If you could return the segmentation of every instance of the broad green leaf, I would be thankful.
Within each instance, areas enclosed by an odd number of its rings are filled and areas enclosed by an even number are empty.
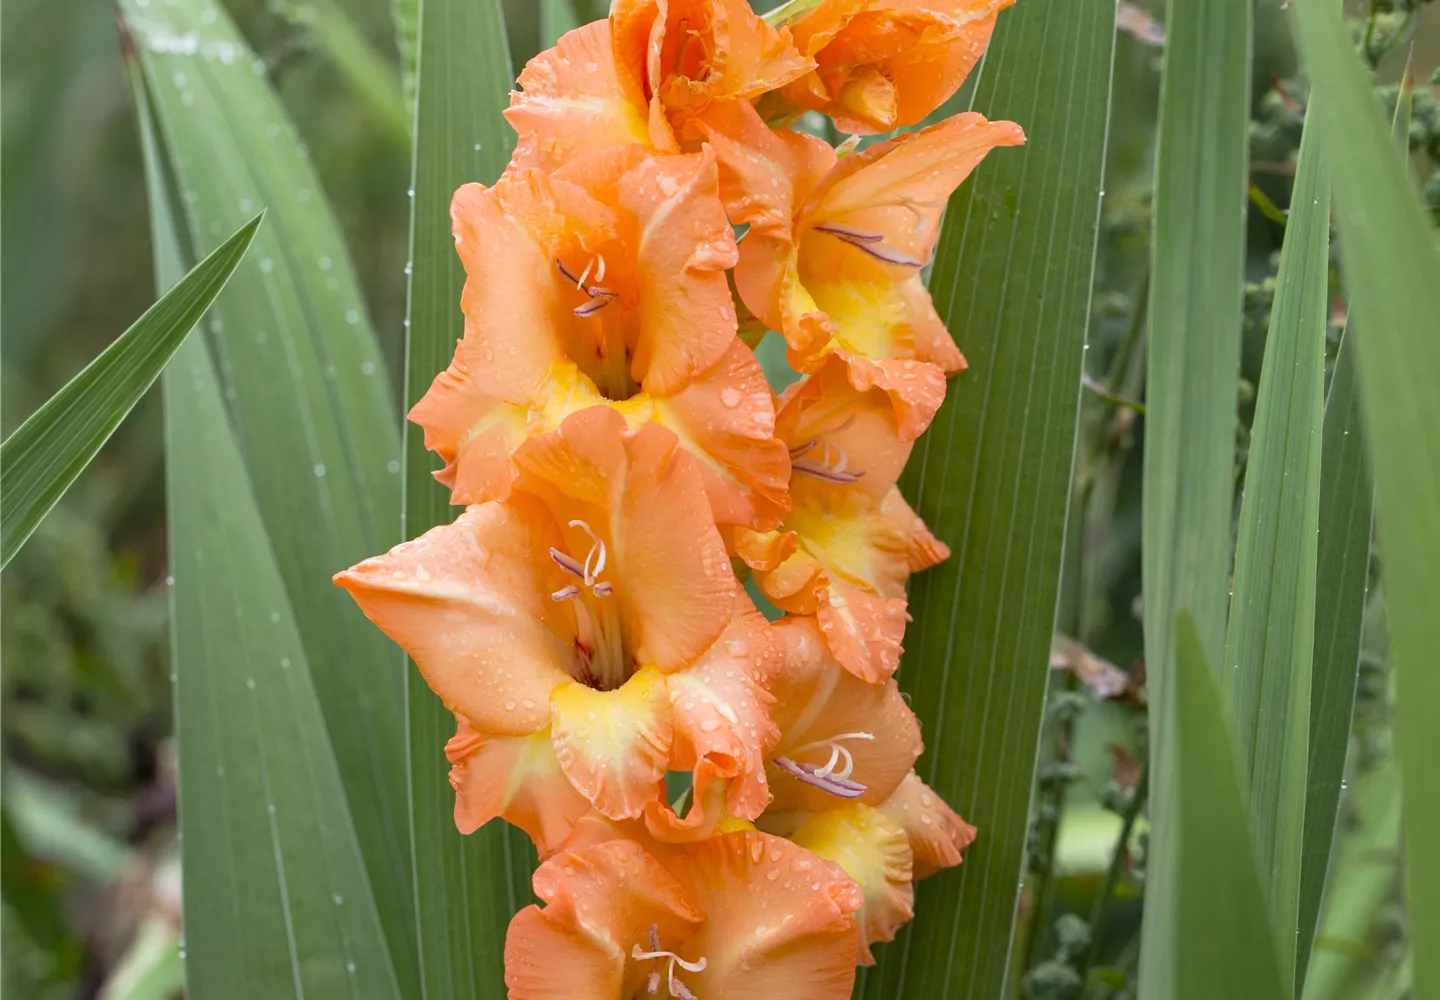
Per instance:
[[[391,0],[391,9],[396,31],[396,46],[400,57],[403,106],[413,111],[415,104],[415,85],[420,9],[421,0]]]
[[[258,215],[231,236],[157,302],[98,357],[53,396],[0,445],[0,507],[3,511],[0,548],[0,567],[7,563],[91,460],[153,382],[222,289],[248,249],[262,219]]]
[[[1314,639],[1326,327],[1328,316],[1330,173],[1312,116],[1303,133],[1257,395],[1247,472],[1241,505],[1222,685],[1229,696],[1238,753],[1245,777],[1256,846],[1287,979],[1302,950],[1298,937],[1308,769],[1312,658]]]
[[[1141,991],[1148,998],[1175,996],[1176,926],[1173,831],[1177,785],[1172,756],[1173,732],[1168,732],[1177,611],[1187,608],[1195,619],[1207,662],[1220,663],[1224,644],[1229,568],[1243,270],[1250,88],[1251,5],[1249,0],[1168,0],[1155,185],[1144,456],[1142,555],[1144,621],[1151,740],[1150,833],[1140,971]]]
[[[391,386],[338,228],[298,136],[264,77],[264,69],[215,0],[122,0],[121,10],[143,73],[136,104],[154,116],[157,153],[149,167],[162,180],[151,206],[172,205],[179,256],[185,267],[252,212],[265,207],[268,220],[208,322],[209,344],[227,409],[299,629],[400,981],[408,994],[418,978],[414,948],[404,760],[404,674],[391,645],[329,579],[334,573],[399,541],[400,437]]]
[[[1440,940],[1440,856],[1432,846],[1440,840],[1440,782],[1434,779],[1435,762],[1440,759],[1440,730],[1433,721],[1440,704],[1440,672],[1434,668],[1435,650],[1440,647],[1440,434],[1440,338],[1436,335],[1440,306],[1440,256],[1432,226],[1414,188],[1366,74],[1334,9],[1317,2],[1294,4],[1301,48],[1312,77],[1322,138],[1332,161],[1346,285],[1356,326],[1362,413],[1372,462],[1396,687],[1397,745],[1403,779],[1405,863],[1410,940],[1414,941],[1414,997],[1421,1000],[1440,998],[1440,951],[1424,944]]]
[[[542,47],[552,47],[563,34],[580,26],[580,21],[573,0],[540,0],[540,35]]]
[[[172,574],[171,607],[185,924],[186,995],[194,1000],[242,1000],[341,996],[390,1000],[400,995],[315,687],[311,682],[305,647],[222,403],[222,391],[203,341],[193,338],[181,350],[165,375],[167,472]]]
[[[1177,943],[1174,953],[1174,997],[1178,1000],[1215,1000],[1222,997],[1268,999],[1289,996],[1269,917],[1264,879],[1256,860],[1244,787],[1247,782],[1240,770],[1216,678],[1206,662],[1198,627],[1187,609],[1177,618],[1174,684],[1167,723],[1173,730],[1174,772],[1178,777],[1174,806],[1179,826],[1173,831]]]
[[[406,371],[406,402],[413,405],[447,366],[464,326],[460,305],[464,277],[451,232],[449,208],[454,189],[469,181],[493,183],[508,161],[514,135],[502,116],[513,80],[499,0],[422,0],[420,7],[417,120],[413,183],[412,253]],[[413,666],[406,663],[409,722],[408,751],[411,787],[411,823],[422,984],[427,997],[484,998],[501,996],[504,936],[511,914],[530,899],[529,880],[534,854],[523,834],[497,820],[466,838],[457,833],[453,820],[454,793],[448,782],[444,747],[456,723]],[[405,438],[404,535],[408,538],[456,517],[446,490],[431,477],[440,462],[425,450],[421,429],[411,425]]]
[[[403,147],[409,146],[412,106],[404,101],[401,81],[392,67],[372,46],[338,0],[271,0],[271,7],[288,19],[307,28],[316,44],[386,128],[395,141]]]
[[[1354,339],[1359,334],[1351,327],[1342,338],[1327,394],[1322,441],[1314,655],[1309,728],[1309,755],[1299,923],[1299,961],[1296,978],[1297,987],[1306,984],[1305,970],[1327,880],[1352,723],[1359,665],[1373,518],[1373,493],[1366,463],[1360,419]]]
[[[1114,41],[1114,4],[1106,0],[1028,0],[1003,13],[981,71],[973,107],[991,118],[1016,120],[1027,130],[1027,146],[995,151],[950,203],[930,282],[936,305],[969,360],[969,369],[951,382],[947,401],[910,460],[903,486],[928,524],[954,551],[949,561],[913,580],[905,659],[898,675],[921,719],[928,749],[918,764],[922,777],[982,832],[961,866],[920,886],[915,920],[864,975],[860,995],[871,998],[928,997],[992,999],[1003,995],[1025,845],[1030,790],[1043,711],[1078,412],[1081,367],[1090,303]]]
[[[1333,367],[1325,408],[1321,469],[1321,495],[1313,681],[1310,718],[1310,744],[1300,920],[1300,961],[1297,967],[1297,991],[1309,996],[1305,966],[1327,884],[1355,702],[1373,531],[1373,492],[1360,424],[1356,352],[1350,326],[1342,338]],[[1407,147],[1413,87],[1413,69],[1407,63],[1392,123],[1392,135],[1401,149]]]

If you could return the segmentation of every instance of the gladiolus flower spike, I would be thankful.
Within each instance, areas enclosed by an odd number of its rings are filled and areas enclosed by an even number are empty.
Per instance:
[[[444,464],[435,475],[463,509],[454,521],[336,575],[370,619],[405,649],[458,724],[446,747],[461,833],[498,818],[526,830],[543,861],[533,877],[539,904],[514,915],[505,944],[508,995],[515,1000],[759,999],[842,1000],[861,965],[912,916],[913,881],[959,862],[976,831],[915,775],[922,733],[895,680],[907,620],[906,580],[949,555],[895,488],[914,441],[932,420],[964,358],[932,306],[919,272],[933,252],[945,199],[994,147],[1023,143],[1020,126],[968,113],[860,150],[857,137],[918,123],[955,90],[983,51],[1005,0],[797,0],[763,20],[742,0],[615,0],[610,17],[570,32],[523,69],[507,117],[520,135],[512,162],[494,186],[463,186],[451,205],[456,247],[466,271],[464,335],[449,366],[409,413]],[[777,401],[738,326],[740,316],[780,333],[802,378]],[[800,114],[820,112],[853,136],[837,148],[789,126]],[[756,610],[736,573],[747,574],[784,617],[771,623]],[[664,797],[669,772],[689,774],[691,792],[674,804]]]

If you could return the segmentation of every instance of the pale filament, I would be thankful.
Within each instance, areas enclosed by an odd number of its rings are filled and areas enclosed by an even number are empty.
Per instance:
[[[598,538],[591,527],[584,520],[577,519],[569,521],[569,526],[581,528],[593,542],[583,562],[554,547],[549,548],[550,558],[565,572],[580,579],[598,597],[609,597],[613,592],[613,583],[599,579],[607,563],[607,547],[604,541]],[[551,594],[552,600],[561,601],[577,597],[580,592],[578,585],[570,584]]]
[[[842,447],[822,438],[818,438],[791,452],[792,464],[792,471],[807,474],[826,481],[841,484],[854,483],[864,475],[863,471],[848,471],[848,455]],[[816,449],[818,445],[819,451],[819,462],[799,461],[800,457]]]
[[[660,947],[658,935],[658,925],[652,924],[649,931],[650,950],[645,950],[638,943],[632,947],[632,958],[638,961],[666,959],[668,963],[664,979],[667,983],[669,996],[681,1000],[698,1000],[683,982],[675,978],[675,969],[677,965],[685,971],[696,973],[702,972],[707,966],[707,960],[704,956],[693,962],[685,960],[673,951],[665,950]],[[648,979],[647,994],[653,995],[658,994],[662,975],[657,969],[651,973]]]
[[[606,271],[606,264],[603,256],[597,254],[590,258],[583,272],[578,277],[557,258],[555,264],[557,269],[565,280],[573,283],[576,289],[584,292],[590,300],[572,310],[577,317],[585,318],[596,314],[619,295],[614,290],[598,285],[586,285],[585,282],[594,268],[596,275],[596,281],[603,281]]]
[[[860,739],[871,741],[875,739],[874,734],[865,732],[839,734],[829,739],[798,747],[793,751],[797,754],[814,749],[830,749],[830,756],[824,767],[798,762],[790,757],[778,756],[772,759],[773,763],[802,782],[839,797],[850,799],[864,794],[868,787],[850,778],[856,765],[852,753],[842,745],[842,741]]]
[[[827,742],[831,750],[831,757],[825,766],[815,771],[817,777],[823,778],[832,776],[841,780],[848,779],[854,770],[854,758],[850,751],[842,745],[842,741],[857,739],[874,741],[875,735],[867,732],[856,732],[840,734],[821,744],[811,744],[822,746]],[[843,757],[844,768],[836,772],[836,765]]]

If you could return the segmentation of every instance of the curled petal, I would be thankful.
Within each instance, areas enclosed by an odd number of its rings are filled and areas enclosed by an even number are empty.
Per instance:
[[[977,831],[951,808],[912,772],[879,809],[904,828],[915,856],[915,879],[923,878],[941,869],[958,865],[962,859],[962,852],[976,839]]]
[[[575,822],[590,809],[590,803],[577,793],[558,765],[548,730],[520,737],[485,736],[460,718],[458,731],[445,748],[452,765],[449,780],[456,793],[455,820],[461,834],[469,834],[497,816],[523,829],[530,836],[542,858],[554,851],[572,832]]]
[[[868,683],[875,683],[890,677],[898,667],[907,615],[904,597],[884,597],[860,588],[844,584],[831,583],[822,590],[816,614],[820,628],[833,655],[847,670]]]
[[[670,701],[674,717],[675,741],[669,766],[673,770],[694,770],[698,789],[700,762],[712,764],[716,775],[730,781],[725,801],[726,811],[741,819],[755,819],[771,799],[764,767],[765,756],[780,737],[769,716],[775,700],[766,688],[780,663],[780,654],[766,622],[742,591],[736,602],[735,617],[708,652],[687,669],[668,675]]]
[[[465,505],[508,498],[513,475],[509,457],[528,435],[525,409],[484,394],[472,381],[463,341],[447,369],[438,375],[427,392],[409,412],[409,419],[423,428],[425,447],[437,453],[446,465],[434,473],[437,480],[451,489],[451,504]]]

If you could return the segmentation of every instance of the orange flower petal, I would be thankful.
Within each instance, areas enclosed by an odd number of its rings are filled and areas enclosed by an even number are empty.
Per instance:
[[[575,822],[590,809],[590,803],[577,793],[558,765],[548,729],[521,737],[485,736],[460,717],[457,732],[445,748],[452,765],[449,780],[456,793],[455,823],[462,834],[470,834],[497,816],[519,827],[530,836],[542,858],[554,851],[572,832]]]
[[[754,233],[778,232],[788,239],[796,212],[802,207],[811,190],[836,162],[835,150],[818,137],[786,129],[771,130],[748,101],[728,101],[711,104],[696,121],[716,154],[720,172],[720,193],[731,223],[751,226]]]
[[[755,831],[742,831],[708,839],[666,858],[666,863],[707,920],[683,946],[687,958],[705,957],[705,971],[685,974],[685,982],[698,997],[732,1000],[773,1000],[777,997],[803,997],[807,1000],[845,1000],[852,993],[859,942],[852,916],[865,901],[858,887],[840,868],[785,840]]]
[[[787,31],[777,31],[756,15],[745,0],[616,0],[609,15],[620,78],[635,81],[650,96],[652,143],[674,134],[689,142],[700,137],[691,126],[692,119],[714,102],[738,98],[748,100],[775,89],[810,71],[815,63],[796,52]]]
[[[678,448],[674,434],[654,424],[626,433],[623,418],[611,408],[597,407],[567,417],[558,432],[531,440],[514,458],[526,477],[523,487],[542,496],[561,522],[583,520],[607,546],[606,579],[613,581],[613,596],[602,599],[617,604],[626,647],[637,663],[674,671],[704,652],[728,622],[737,585],[710,513],[696,461]],[[577,527],[568,532],[578,544],[590,545]]]
[[[645,101],[635,82],[617,75],[608,23],[597,21],[564,34],[555,47],[540,53],[527,64],[517,80],[522,90],[513,94],[505,116],[520,136],[513,161],[518,166],[537,166],[551,171],[576,157],[604,148],[649,142]]]
[[[697,459],[716,522],[768,530],[777,526],[789,509],[790,460],[785,444],[774,437],[776,403],[754,354],[737,338],[732,337],[730,349],[719,362],[675,395],[653,400],[653,419],[676,434],[684,448]]]
[[[931,533],[923,521],[912,509],[897,489],[892,489],[883,502],[881,509],[883,514],[901,526],[907,541],[907,557],[910,572],[918,572],[930,568],[949,557],[951,549]]]
[[[888,244],[921,260],[929,258],[946,200],[994,147],[1024,144],[1024,131],[1012,121],[989,121],[977,113],[967,112],[841,158],[812,196],[817,202],[806,218],[807,225],[848,224],[866,230],[883,232]]]
[[[618,690],[599,691],[574,681],[556,688],[550,699],[553,744],[558,763],[574,787],[601,812],[614,819],[641,817],[645,804],[661,795],[673,736],[664,674],[649,666],[631,676]]]
[[[861,943],[860,965],[874,965],[871,944],[893,940],[897,932],[913,915],[913,855],[904,829],[882,810],[856,803],[809,815],[788,837],[797,844],[838,865],[856,882],[863,894],[864,902],[855,918],[860,927]]]
[[[739,254],[719,197],[718,174],[712,150],[696,156],[650,157],[619,179],[618,200],[634,221],[635,231],[627,241],[636,255],[639,304],[639,326],[631,368],[633,378],[652,394],[665,395],[681,389],[694,375],[716,363],[730,347],[738,328],[734,305],[724,272],[735,265]]]
[[[559,538],[554,524],[544,508],[528,498],[516,497],[504,504],[488,503],[468,508],[453,524],[441,526],[336,575],[335,582],[346,588],[371,620],[411,655],[428,683],[450,709],[487,733],[518,736],[536,732],[548,723],[550,690],[568,681],[576,632],[572,610],[549,599],[549,593],[563,584],[562,574],[545,553]]]
[[[891,676],[898,667],[907,615],[904,597],[885,597],[860,588],[844,584],[832,583],[822,591],[816,615],[820,628],[833,655],[845,668],[868,683],[876,683]]]
[[[892,819],[903,827],[909,839],[915,858],[915,879],[923,878],[941,869],[956,866],[962,861],[962,851],[976,839],[977,831],[951,808],[912,772],[880,808]]]
[[[736,600],[735,616],[713,646],[692,665],[667,677],[675,728],[675,741],[669,765],[671,770],[694,770],[696,789],[701,788],[700,767],[703,761],[714,767],[716,776],[730,780],[725,806],[729,813],[742,819],[755,819],[771,800],[763,761],[780,736],[769,716],[774,699],[765,687],[780,663],[780,652],[770,634],[769,624],[741,590]]]
[[[535,894],[548,905],[526,907],[512,919],[505,945],[506,982],[511,1000],[610,1000],[632,996],[644,989],[646,971],[630,960],[634,945],[648,949],[652,925],[661,941],[669,943],[689,937],[704,916],[687,899],[682,885],[640,845],[628,840],[613,840],[581,850],[561,852],[541,865],[534,877]]]
[[[461,303],[466,319],[465,368],[480,393],[524,406],[542,386],[553,365],[567,355],[567,342],[562,332],[574,325],[569,304],[560,296],[552,248],[538,241],[528,223],[545,223],[553,236],[564,226],[551,181],[538,171],[519,171],[488,190],[477,184],[465,185],[455,193],[451,210],[457,250],[468,274]],[[602,211],[599,205],[591,205],[591,212]],[[582,193],[571,192],[571,203]]]
[[[785,650],[785,664],[770,685],[777,704],[771,714],[782,735],[770,756],[825,766],[834,746],[841,746],[852,755],[854,767],[848,778],[867,788],[855,801],[878,806],[898,787],[912,768],[923,747],[918,723],[893,679],[872,685],[845,669],[832,657],[815,618],[790,616],[771,628]],[[767,769],[774,798],[772,809],[820,811],[842,805],[842,800],[800,780],[773,763]],[[850,738],[831,743],[835,738],[857,733],[870,734],[871,740]]]
[[[513,475],[509,457],[527,436],[525,409],[484,394],[473,384],[462,341],[449,367],[438,375],[425,395],[410,409],[409,419],[424,429],[424,447],[437,453],[447,465],[434,473],[436,479],[451,490],[451,504],[464,505],[508,498]]]
[[[814,375],[791,386],[784,395],[777,419],[777,433],[796,454],[800,469],[844,467],[847,471],[863,473],[853,486],[875,501],[882,501],[892,489],[912,450],[911,443],[901,437],[894,407],[881,389],[857,390],[850,382],[844,360],[835,357]]]
[[[796,552],[797,538],[794,532],[769,531],[758,532],[742,528],[734,528],[727,532],[729,541],[727,549],[739,557],[754,570],[771,571],[777,569]]]

